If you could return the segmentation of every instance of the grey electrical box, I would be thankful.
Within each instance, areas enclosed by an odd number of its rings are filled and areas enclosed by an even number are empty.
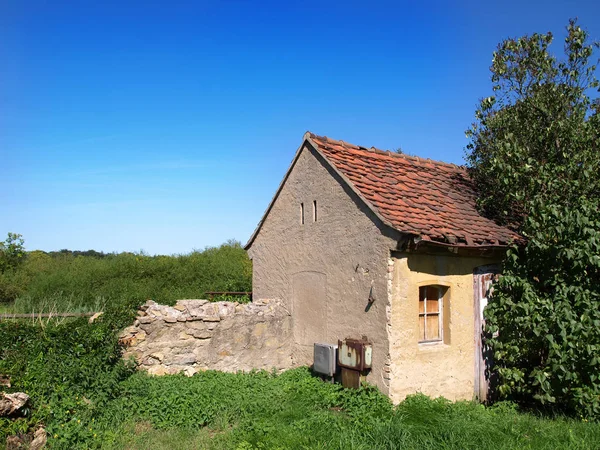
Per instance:
[[[333,344],[315,343],[314,346],[314,361],[313,370],[318,373],[332,377],[336,374],[337,368],[337,350],[338,346]]]

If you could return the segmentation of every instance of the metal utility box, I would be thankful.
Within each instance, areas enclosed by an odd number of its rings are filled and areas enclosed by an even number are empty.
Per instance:
[[[338,340],[338,363],[340,367],[362,372],[367,369],[371,369],[372,359],[372,344],[366,340],[352,339],[348,338],[343,340]]]
[[[314,361],[313,370],[318,373],[331,377],[335,376],[337,369],[337,354],[338,346],[333,344],[315,343],[314,346]]]

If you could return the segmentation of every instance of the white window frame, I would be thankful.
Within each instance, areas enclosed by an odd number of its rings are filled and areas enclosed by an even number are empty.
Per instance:
[[[444,296],[445,290],[442,286],[436,285],[426,285],[422,286],[419,286],[419,296],[418,301],[421,302],[421,290],[425,290],[424,301],[424,313],[418,312],[419,323],[421,317],[424,317],[423,337],[420,333],[421,329],[419,324],[419,344],[436,343],[444,343],[444,319],[443,315],[444,309]],[[439,339],[424,339],[427,335],[427,315],[438,315],[438,331]],[[428,314],[427,309],[427,288],[435,288],[438,293],[438,312]]]

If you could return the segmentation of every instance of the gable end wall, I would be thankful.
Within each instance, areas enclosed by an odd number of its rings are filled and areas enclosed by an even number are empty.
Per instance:
[[[390,309],[388,290],[388,260],[398,238],[364,204],[314,149],[305,143],[296,162],[273,204],[248,252],[253,261],[253,294],[255,299],[280,299],[292,314],[295,346],[294,361],[297,365],[312,364],[314,342],[337,343],[338,339],[366,336],[373,344],[373,369],[366,379],[387,394],[389,386],[389,370],[388,317]],[[305,223],[301,224],[300,203],[304,203]],[[317,221],[313,222],[313,203],[317,200]],[[370,292],[376,300],[366,312]]]

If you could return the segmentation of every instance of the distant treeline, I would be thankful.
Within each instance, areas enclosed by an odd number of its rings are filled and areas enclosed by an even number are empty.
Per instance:
[[[17,312],[66,311],[82,311],[101,310],[107,302],[118,302],[134,299],[151,299],[165,303],[184,298],[206,298],[206,291],[251,291],[252,266],[246,252],[238,241],[229,241],[218,247],[212,247],[182,255],[164,256],[150,256],[142,252],[106,253],[93,250],[82,251],[62,250],[53,252],[33,251],[25,253],[18,263],[0,274],[0,302],[4,304],[3,309]]]
[[[117,254],[113,253],[106,253],[101,251],[89,250],[84,251],[74,250],[62,249],[58,251],[45,252],[41,252],[47,254],[50,256],[54,257],[67,255],[70,256],[79,256],[90,257],[103,258],[109,256],[113,256]]]

